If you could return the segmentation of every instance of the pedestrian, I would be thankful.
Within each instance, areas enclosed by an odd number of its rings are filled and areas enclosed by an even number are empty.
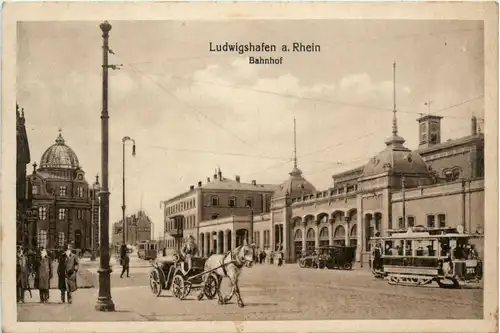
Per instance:
[[[162,252],[164,258],[165,256],[166,258],[166,247],[163,248],[163,254]]]
[[[58,271],[58,286],[61,292],[61,299],[62,303],[65,303],[67,294],[68,303],[72,304],[72,295],[77,289],[77,282],[76,277],[78,269],[78,258],[72,253],[71,245],[67,244],[66,251],[62,253],[59,259],[57,273]]]
[[[121,247],[120,251],[121,257],[120,261],[122,266],[122,271],[120,277],[121,278],[123,278],[123,274],[126,272],[127,273],[127,277],[129,277],[129,270],[130,258],[128,252],[128,250],[126,244],[123,244]]]
[[[283,264],[284,255],[282,251],[279,251],[278,254],[278,265],[280,268]]]
[[[26,257],[21,246],[17,246],[16,267],[16,280],[17,298],[17,302],[24,303],[24,297],[26,289],[29,289],[29,275],[27,258]]]
[[[42,247],[40,252],[40,256],[37,261],[36,269],[35,282],[35,288],[39,288],[40,302],[45,304],[49,298],[50,281],[52,278],[52,260],[48,255],[46,250]]]

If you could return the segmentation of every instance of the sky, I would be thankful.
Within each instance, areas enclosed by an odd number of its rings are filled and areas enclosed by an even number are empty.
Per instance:
[[[484,117],[484,99],[483,25],[480,21],[378,20],[300,20],[262,21],[116,21],[110,33],[110,64],[123,64],[120,70],[109,72],[109,123],[110,155],[109,159],[110,223],[121,219],[122,163],[122,136],[129,136],[136,141],[137,155],[132,158],[131,147],[126,148],[127,212],[132,213],[142,207],[154,221],[156,235],[164,229],[160,203],[211,177],[218,166],[228,179],[240,174],[242,181],[275,184],[283,183],[293,166],[293,118],[297,123],[297,146],[298,164],[305,177],[319,189],[325,189],[332,185],[332,174],[360,166],[384,148],[384,139],[391,135],[393,99],[393,62],[396,62],[396,98],[399,134],[404,137],[408,148],[417,148],[417,119],[420,113],[432,113],[442,116],[442,141],[470,134],[470,116]],[[40,162],[41,155],[55,141],[60,127],[68,146],[75,150],[88,181],[92,182],[100,170],[101,146],[102,58],[100,22],[25,22],[18,25],[17,84],[17,101],[24,110],[32,161]],[[278,45],[278,52],[269,55],[284,58],[281,65],[249,65],[248,56],[268,55],[209,52],[209,43],[226,43],[265,43]],[[316,43],[322,51],[314,53],[281,53],[281,45],[294,42]]]

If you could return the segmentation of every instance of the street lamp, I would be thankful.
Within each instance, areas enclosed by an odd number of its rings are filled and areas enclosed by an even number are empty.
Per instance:
[[[101,153],[102,181],[102,186],[99,193],[100,199],[100,245],[101,249],[100,253],[99,284],[98,298],[95,307],[96,311],[115,311],[115,306],[111,297],[110,275],[111,271],[109,264],[109,204],[108,177],[108,121],[109,117],[108,112],[108,70],[110,67],[108,64],[108,57],[110,50],[108,45],[109,33],[112,27],[107,21],[99,25],[102,31],[103,43],[103,60],[102,71],[103,75],[102,86],[102,106],[101,119],[102,141]]]
[[[122,138],[123,154],[123,164],[122,185],[123,183],[122,190],[122,217],[123,225],[122,223],[123,229],[122,233],[123,237],[123,244],[124,244],[128,243],[126,242],[127,238],[126,239],[127,225],[125,215],[126,206],[125,203],[125,146],[126,142],[131,141],[133,142],[132,155],[135,156],[135,140],[127,136],[126,136]]]

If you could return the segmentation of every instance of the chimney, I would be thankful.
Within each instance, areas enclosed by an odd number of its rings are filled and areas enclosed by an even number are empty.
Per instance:
[[[253,180],[251,181],[252,185],[256,186],[256,180]]]
[[[217,180],[217,174],[214,174],[213,178],[215,179],[213,180]]]
[[[240,177],[241,176],[237,175],[236,174],[235,179],[239,184],[240,182]]]
[[[218,172],[219,181],[220,180],[222,180],[222,173],[219,167]]]
[[[190,190],[194,190],[194,185],[191,185],[190,188]]]
[[[211,182],[210,181],[210,177],[207,177],[207,183]]]
[[[477,135],[477,119],[474,115],[471,119],[471,135]]]
[[[202,186],[202,182],[200,180],[198,183],[198,187],[201,187]]]

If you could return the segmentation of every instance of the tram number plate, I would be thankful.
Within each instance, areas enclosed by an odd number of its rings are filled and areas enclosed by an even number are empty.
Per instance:
[[[467,268],[466,273],[469,274],[474,274],[475,272],[475,268]]]

